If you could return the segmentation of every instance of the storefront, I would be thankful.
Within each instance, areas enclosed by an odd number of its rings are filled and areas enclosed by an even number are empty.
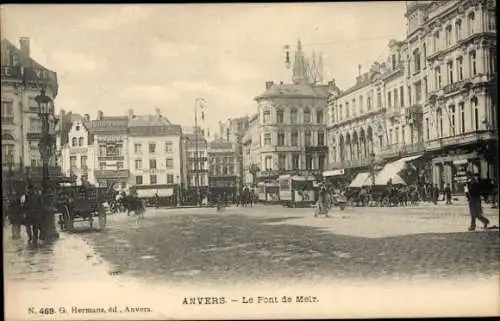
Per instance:
[[[335,169],[337,170],[332,170],[324,171],[323,174],[322,174],[326,181],[331,184],[333,188],[338,189],[348,185],[349,184],[349,180],[344,169]]]

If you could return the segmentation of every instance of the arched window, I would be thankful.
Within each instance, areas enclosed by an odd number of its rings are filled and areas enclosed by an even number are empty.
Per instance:
[[[82,137],[79,138],[78,146],[83,146],[84,144],[84,138]]]
[[[417,72],[421,70],[421,57],[419,49],[418,48],[413,52],[414,68],[415,72]]]
[[[316,113],[316,123],[318,124],[322,124],[324,122],[323,115],[323,111],[321,110],[317,110]]]
[[[78,138],[74,137],[72,139],[72,147],[76,147],[77,145],[77,139]]]
[[[309,109],[310,108],[305,108],[303,114],[304,112],[304,123],[311,123],[311,113]]]
[[[338,114],[338,118],[340,121],[343,120],[343,108],[342,104],[339,105]]]
[[[345,105],[345,117],[347,120],[350,116],[349,107],[349,102],[346,102]]]
[[[291,109],[290,114],[290,121],[292,124],[296,124],[298,121],[297,113],[297,109],[296,108],[292,108],[294,109]]]
[[[450,107],[449,105],[450,129],[450,136],[455,136],[456,134],[456,122],[455,107],[456,106],[452,105]]]
[[[312,144],[312,136],[310,131],[308,129],[305,133],[305,140],[304,142],[306,147],[311,146]]]
[[[455,24],[455,36],[457,41],[461,40],[462,36],[462,24],[461,20],[457,20]]]
[[[469,52],[469,70],[470,76],[475,76],[477,73],[477,67],[476,56],[476,52],[475,50],[471,50],[473,51]]]
[[[478,101],[477,97],[473,97],[471,100],[472,122],[472,128],[474,131],[478,131],[479,129],[479,116]]]
[[[426,68],[426,64],[428,63],[426,63],[427,49],[425,41],[423,44],[423,68]]]
[[[277,112],[277,123],[281,124],[284,123],[284,111],[282,109],[278,109]]]
[[[472,12],[468,15],[468,31],[469,35],[473,34],[475,31],[475,14],[476,13]]]
[[[452,44],[452,26],[450,25],[446,27],[445,32],[445,37],[446,45],[449,46]]]
[[[434,51],[435,52],[440,50],[440,32],[438,31],[436,31],[434,35],[433,41],[434,39],[433,45],[434,43],[433,47]]]

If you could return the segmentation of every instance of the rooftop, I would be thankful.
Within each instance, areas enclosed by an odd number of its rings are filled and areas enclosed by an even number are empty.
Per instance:
[[[273,84],[268,88],[260,95],[255,98],[256,100],[264,98],[322,98],[326,98],[328,94],[328,85],[323,85],[301,84]]]

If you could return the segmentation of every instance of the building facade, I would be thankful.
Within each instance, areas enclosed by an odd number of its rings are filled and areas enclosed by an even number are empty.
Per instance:
[[[19,49],[4,38],[1,43],[1,111],[2,133],[2,160],[3,168],[10,167],[19,170],[35,172],[41,171],[42,161],[38,146],[41,136],[42,123],[38,115],[39,106],[34,98],[40,94],[41,88],[45,87],[45,94],[54,100],[58,93],[58,87],[57,74],[36,62],[30,55],[30,39],[22,36]],[[49,130],[55,138],[55,115],[52,116],[49,126]],[[55,167],[56,159],[52,156],[49,166]]]
[[[199,188],[202,193],[208,191],[209,179],[208,147],[207,141],[199,130],[198,134],[192,133],[183,133],[183,154],[185,173],[185,188],[190,191],[194,191]]]
[[[209,175],[209,191],[212,196],[219,195],[226,195],[227,198],[232,199],[232,197],[236,196],[239,186],[239,179],[237,169],[237,160],[234,153],[235,147],[233,143],[221,139],[209,142],[208,149]]]
[[[133,110],[129,110],[128,121],[128,144],[130,176],[129,185],[136,190],[139,196],[151,197],[156,194],[162,197],[166,197],[176,195],[180,191],[182,179],[182,147],[181,143],[182,131],[180,126],[173,124],[157,110],[155,115],[134,115]]]
[[[256,184],[257,180],[257,176],[260,171],[260,146],[261,148],[260,140],[261,138],[259,130],[260,129],[259,116],[257,113],[249,117],[248,128],[243,136],[242,141],[242,152],[243,180],[242,178],[243,184],[248,185]],[[256,172],[252,173],[251,170],[256,170]]]
[[[259,162],[260,174],[260,180],[276,178],[282,174],[312,175],[324,168],[327,158],[326,127],[328,85],[314,84],[309,78],[307,72],[307,64],[299,41],[295,55],[295,60],[293,66],[292,84],[266,82],[265,92],[255,98],[257,105],[257,112],[259,120],[260,146],[259,150],[260,158]]]
[[[497,141],[496,114],[496,73],[495,2],[459,0],[455,1],[408,1],[406,16],[408,23],[407,37],[403,42],[391,41],[389,45],[390,51],[387,62],[375,63],[367,74],[360,75],[355,85],[341,93],[331,92],[329,98],[329,144],[330,148],[329,169],[343,169],[342,174],[351,173],[348,178],[352,179],[357,172],[370,170],[372,174],[377,163],[382,165],[392,160],[414,155],[419,155],[415,177],[418,183],[433,183],[443,188],[446,183],[450,183],[455,194],[463,192],[465,173],[469,171],[477,173],[484,179],[495,178],[498,174],[495,161]]]
[[[81,185],[84,180],[92,184],[96,184],[97,182],[95,175],[95,146],[93,143],[93,135],[91,126],[92,124],[88,115],[81,116],[77,114],[74,114],[70,116],[73,120],[70,127],[67,132],[67,138],[64,143],[60,148],[59,164],[61,167],[63,174],[67,177],[72,177],[77,185]],[[58,141],[61,142],[61,136],[59,133],[58,137]]]

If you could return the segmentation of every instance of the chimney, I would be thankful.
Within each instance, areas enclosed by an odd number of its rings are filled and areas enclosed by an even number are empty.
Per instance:
[[[266,90],[271,88],[273,85],[274,84],[273,81],[266,81],[265,86],[266,84]]]
[[[134,114],[134,113],[133,109],[128,109],[128,116],[129,118],[133,118]]]
[[[97,114],[97,120],[102,120],[103,118],[103,112],[99,110]]]
[[[160,109],[158,108],[156,108],[155,111],[157,117],[162,117],[160,111]]]
[[[21,54],[24,59],[28,59],[30,56],[30,38],[28,37],[21,37],[19,41],[20,43],[20,50]]]
[[[86,122],[90,122],[90,118],[89,114],[84,114],[84,121]]]

